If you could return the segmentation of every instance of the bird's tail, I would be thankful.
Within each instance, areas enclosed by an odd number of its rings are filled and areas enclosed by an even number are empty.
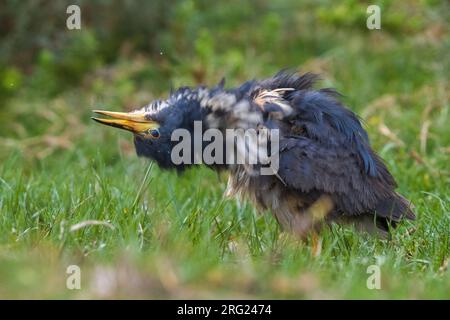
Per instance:
[[[403,219],[415,220],[415,215],[412,210],[414,206],[405,198],[397,193],[393,193],[391,196],[384,199],[378,203],[375,212],[371,213],[368,213],[358,217],[358,220],[354,221],[356,226],[359,230],[363,230],[371,234],[377,235],[382,238],[389,238],[389,231],[391,227],[395,228],[399,222]]]
[[[398,193],[394,192],[391,196],[384,199],[379,202],[376,207],[376,216],[379,218],[385,218],[389,221],[395,223],[400,221],[403,219],[415,220],[415,215],[412,209],[414,208],[411,202],[402,196]]]

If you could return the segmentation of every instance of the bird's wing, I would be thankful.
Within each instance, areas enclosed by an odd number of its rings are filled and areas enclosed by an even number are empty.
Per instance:
[[[283,139],[280,146],[280,160],[278,174],[288,188],[292,188],[300,191],[304,193],[315,192],[319,191],[330,195],[339,209],[350,214],[358,213],[362,213],[374,208],[379,200],[380,195],[376,193],[371,185],[370,178],[365,174],[363,174],[355,154],[345,147],[329,146],[320,143],[306,137],[294,137]]]
[[[381,176],[372,177],[366,173],[362,169],[355,153],[347,147],[327,146],[306,137],[284,138],[281,143],[278,175],[283,181],[287,188],[298,190],[303,193],[316,192],[328,194],[332,199],[339,211],[344,214],[355,215],[366,213],[376,213],[378,217],[383,217],[398,221],[405,217],[412,219],[416,218],[411,209],[411,204],[404,198],[394,191],[394,185],[387,183],[385,179],[390,179],[389,173],[382,168],[383,175],[389,175],[389,177]],[[381,168],[382,164],[377,156],[375,161]]]
[[[278,121],[279,125],[283,132],[280,144],[280,161],[279,176],[287,186],[304,192],[315,191],[323,192],[330,195],[339,209],[348,214],[359,214],[371,211],[377,211],[378,216],[387,217],[398,220],[404,215],[414,218],[406,200],[395,192],[396,183],[383,162],[370,147],[368,136],[356,115],[340,103],[336,92],[330,89],[312,90],[310,81],[283,75],[279,81],[266,81],[266,85],[273,90],[273,82],[283,87],[291,85],[295,89],[290,91],[285,90],[280,97],[293,109],[290,113]],[[299,88],[299,84],[309,84]]]

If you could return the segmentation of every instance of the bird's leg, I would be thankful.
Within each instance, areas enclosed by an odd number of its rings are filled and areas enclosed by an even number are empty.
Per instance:
[[[322,248],[322,237],[314,230],[311,235],[311,254],[313,257],[317,257],[320,256]]]

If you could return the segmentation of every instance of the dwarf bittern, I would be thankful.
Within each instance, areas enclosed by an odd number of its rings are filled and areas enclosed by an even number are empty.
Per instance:
[[[174,163],[171,154],[177,142],[171,136],[178,128],[193,132],[195,122],[201,122],[203,132],[211,128],[224,132],[228,129],[277,129],[279,133],[278,156],[279,162],[277,170],[272,176],[259,174],[245,163],[229,163],[222,161],[207,165],[214,170],[229,170],[227,194],[242,196],[252,201],[260,212],[271,211],[284,230],[292,232],[303,237],[307,233],[331,222],[351,222],[370,231],[378,231],[386,235],[390,226],[394,226],[404,218],[415,219],[409,202],[395,191],[397,184],[380,157],[371,149],[367,133],[363,128],[357,115],[344,106],[339,100],[339,95],[335,90],[327,88],[315,89],[316,75],[309,73],[303,75],[283,71],[270,78],[261,81],[251,80],[234,89],[224,89],[224,81],[213,87],[183,87],[174,92],[165,100],[157,100],[142,108],[128,113],[104,111],[93,111],[110,118],[92,118],[103,124],[131,131],[134,135],[134,142],[137,154],[154,160],[164,169],[176,169],[180,172],[193,164],[189,161]],[[192,141],[192,155],[196,152]]]

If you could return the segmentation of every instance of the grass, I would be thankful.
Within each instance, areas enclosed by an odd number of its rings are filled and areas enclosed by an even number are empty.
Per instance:
[[[336,30],[324,21],[319,34],[308,35],[303,13],[290,17],[297,24],[272,35],[279,48],[259,48],[265,53],[255,58],[250,47],[222,52],[220,41],[210,46],[211,37],[205,29],[196,45],[197,54],[181,56],[178,66],[167,66],[171,59],[156,62],[148,57],[120,58],[116,64],[91,72],[81,84],[50,98],[31,92],[24,86],[0,111],[0,298],[323,298],[450,299],[450,273],[447,268],[450,257],[450,144],[448,30],[444,10],[434,9],[420,27],[391,32],[355,32],[345,28]],[[154,75],[155,64],[171,74],[175,85],[195,84],[201,66],[205,83],[216,83],[224,75],[229,75],[229,87],[247,78],[269,76],[277,69],[290,65],[306,71],[319,71],[323,78],[323,85],[335,87],[345,95],[344,101],[362,116],[374,147],[384,159],[399,185],[399,191],[415,204],[418,218],[416,222],[406,222],[393,232],[391,240],[382,240],[358,233],[349,227],[334,226],[322,233],[323,249],[319,256],[313,256],[311,242],[300,242],[281,232],[270,214],[256,215],[250,204],[222,198],[227,178],[204,168],[195,168],[180,176],[172,172],[163,172],[149,162],[135,156],[130,135],[97,126],[89,120],[90,110],[107,105],[119,110],[145,104],[159,94],[160,82]],[[76,264],[82,269],[81,290],[66,289],[67,267]],[[378,264],[381,270],[381,290],[367,289],[367,267]],[[267,17],[268,32],[277,26],[276,16]],[[331,11],[324,11],[324,16],[334,19]],[[289,32],[295,28],[301,30],[297,36]],[[100,225],[88,224],[91,220],[102,221]],[[222,32],[223,39],[236,36]],[[256,36],[254,46],[262,46]],[[86,226],[73,227],[87,221]]]
[[[400,228],[389,241],[362,236],[347,228],[334,227],[323,234],[323,251],[319,257],[313,257],[310,243],[300,243],[281,233],[270,215],[256,217],[251,206],[223,200],[221,195],[225,186],[208,170],[193,170],[180,177],[162,172],[135,158],[106,157],[98,153],[91,156],[78,151],[76,155],[63,155],[58,162],[43,164],[39,171],[31,172],[18,156],[13,156],[2,167],[1,262],[0,273],[3,285],[0,294],[5,297],[82,297],[216,298],[225,297],[299,298],[447,298],[450,279],[443,266],[449,255],[449,204],[436,193],[425,193],[419,190],[407,193],[416,200],[418,218],[413,235],[406,232],[413,224]],[[73,264],[80,265],[82,272],[82,291],[65,290],[66,267]],[[382,267],[382,290],[370,290],[366,288],[367,266],[378,263]],[[106,221],[113,227],[90,225],[75,231],[70,231],[71,226],[86,220]]]

